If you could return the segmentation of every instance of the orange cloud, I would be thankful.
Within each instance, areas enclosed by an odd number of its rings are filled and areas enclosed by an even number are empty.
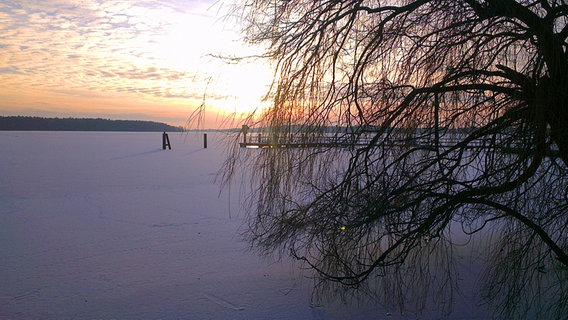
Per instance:
[[[0,3],[0,31],[3,35],[0,46],[0,113],[13,114],[56,115],[60,116],[80,114],[106,118],[124,117],[129,118],[164,119],[173,124],[184,123],[189,115],[205,101],[209,111],[214,115],[243,112],[262,105],[261,100],[270,78],[269,70],[263,64],[227,65],[212,55],[245,54],[245,48],[237,42],[239,35],[220,23],[211,8],[212,2],[146,1],[99,1],[49,0],[36,3]],[[214,120],[204,126],[215,126]]]

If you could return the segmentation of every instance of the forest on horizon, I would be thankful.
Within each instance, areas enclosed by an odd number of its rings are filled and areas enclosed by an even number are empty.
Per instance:
[[[114,120],[98,118],[51,118],[24,116],[0,116],[0,130],[9,131],[120,131],[143,132],[158,132],[163,131],[178,132],[185,131],[182,127],[173,126],[163,123],[151,121],[133,120]]]

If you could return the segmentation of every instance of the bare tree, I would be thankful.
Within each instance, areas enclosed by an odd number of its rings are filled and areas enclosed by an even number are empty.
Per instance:
[[[450,296],[454,289],[453,230],[459,229],[470,236],[483,232],[492,236],[486,256],[492,260],[487,270],[486,292],[490,303],[505,316],[530,315],[559,317],[568,313],[568,166],[568,1],[534,0],[299,1],[247,0],[236,12],[244,23],[249,42],[268,46],[266,57],[272,61],[276,71],[271,91],[272,107],[249,116],[247,125],[271,136],[272,148],[243,151],[226,162],[227,180],[242,166],[250,167],[253,180],[250,200],[256,205],[250,214],[248,236],[254,246],[266,252],[287,252],[310,265],[321,278],[354,288],[373,280],[403,307],[409,294],[423,297],[418,304],[426,302],[428,290],[438,290]],[[335,144],[312,144],[313,148],[279,148],[281,141],[321,141],[324,136]]]

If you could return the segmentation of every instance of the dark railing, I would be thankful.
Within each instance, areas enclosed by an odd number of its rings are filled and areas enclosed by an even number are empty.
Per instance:
[[[244,136],[243,142],[239,145],[244,148],[353,148],[371,146],[372,142],[375,137],[373,134],[351,134],[347,133],[335,134],[323,134],[301,133],[282,135],[278,135],[271,133],[258,133],[252,132]],[[460,149],[482,149],[487,150],[498,149],[502,152],[516,154],[531,153],[523,143],[501,140],[503,137],[496,139],[502,141],[497,141],[489,139],[476,139],[469,141],[464,145],[458,145],[463,143],[468,134],[462,133],[452,133],[440,137],[437,144],[432,135],[427,135],[415,136],[403,134],[396,134],[382,137],[377,141],[377,145],[392,147],[404,147],[417,148],[426,150],[445,149],[456,147]],[[550,150],[546,156],[554,157],[558,156],[558,150]]]
[[[370,145],[375,137],[372,135],[343,134],[339,135],[329,135],[304,133],[285,135],[251,133],[244,136],[243,141],[240,143],[241,147],[258,148],[295,148],[318,147],[349,147],[366,146]],[[384,145],[395,146],[435,146],[436,142],[432,139],[423,137],[405,137],[395,138],[391,137],[380,140]],[[463,137],[453,136],[445,136],[439,140],[439,147],[450,147],[461,142]],[[481,140],[475,140],[468,143],[467,147],[483,147],[489,144]]]

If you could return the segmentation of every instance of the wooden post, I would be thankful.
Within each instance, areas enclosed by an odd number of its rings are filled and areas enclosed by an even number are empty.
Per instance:
[[[249,130],[249,127],[248,126],[243,124],[242,126],[243,138],[244,145],[246,146],[247,142],[246,137]]]
[[[166,145],[171,151],[171,146],[168,135],[164,130],[162,137],[162,147],[164,151],[166,149]]]
[[[204,133],[204,134],[203,142],[204,148],[207,148],[207,135],[208,134]]]

